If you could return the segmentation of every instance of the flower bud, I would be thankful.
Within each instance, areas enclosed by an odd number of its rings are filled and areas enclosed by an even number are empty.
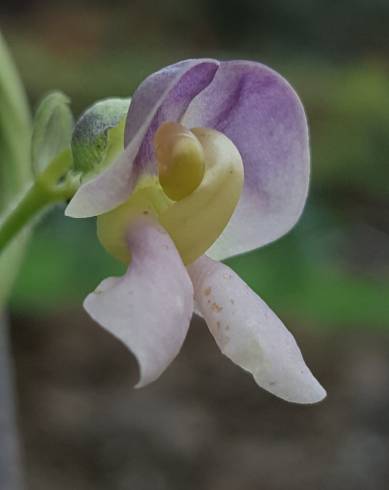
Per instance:
[[[111,163],[115,158],[124,149],[124,129],[126,117],[131,99],[109,98],[96,103],[84,112],[76,124],[73,134],[71,143],[75,170],[83,173],[83,178],[92,176],[98,173]]]
[[[45,97],[38,106],[34,119],[32,136],[31,141],[31,153],[32,165],[35,176],[38,176],[43,173],[53,160],[61,156],[64,151],[69,151],[74,122],[72,113],[69,107],[70,100],[67,96],[60,92],[52,92]],[[68,155],[69,161],[69,168],[71,165],[70,151]]]

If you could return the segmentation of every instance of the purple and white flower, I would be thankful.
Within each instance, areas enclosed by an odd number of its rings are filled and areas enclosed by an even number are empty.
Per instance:
[[[260,247],[277,239],[290,230],[299,218],[306,200],[309,181],[309,146],[307,122],[300,100],[289,84],[278,74],[262,64],[246,61],[221,62],[211,59],[183,61],[152,74],[139,86],[132,99],[126,121],[124,150],[106,170],[82,184],[66,210],[67,215],[80,218],[98,216],[98,234],[104,246],[116,256],[130,265],[124,277],[106,279],[86,298],[84,306],[93,319],[123,342],[136,356],[140,369],[140,379],[137,386],[143,386],[157,379],[179,352],[188,330],[195,303],[197,312],[203,316],[220,350],[235,363],[252,374],[258,385],[289,402],[312,403],[322,400],[326,393],[307,367],[292,335],[264,302],[228,267],[217,261]],[[177,186],[183,179],[189,190],[182,193],[168,190],[169,183]],[[166,186],[162,179],[162,172],[167,172]]]

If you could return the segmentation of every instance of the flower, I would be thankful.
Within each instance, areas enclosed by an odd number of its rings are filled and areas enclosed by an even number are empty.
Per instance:
[[[129,266],[124,277],[106,279],[86,298],[84,306],[93,319],[123,342],[136,356],[140,369],[140,379],[137,386],[143,386],[157,379],[179,352],[187,332],[194,308],[205,320],[221,351],[235,363],[252,374],[257,384],[285,400],[300,403],[314,403],[325,398],[325,392],[305,364],[294,338],[267,305],[227,266],[217,261],[265,245],[286,233],[298,220],[306,199],[309,180],[309,145],[306,118],[300,100],[292,88],[279,74],[259,63],[244,61],[221,62],[211,59],[185,60],[162,69],[148,77],[135,92],[127,116],[125,131],[125,149],[108,168],[81,185],[66,210],[67,215],[78,218],[98,216],[98,236],[106,249]]]

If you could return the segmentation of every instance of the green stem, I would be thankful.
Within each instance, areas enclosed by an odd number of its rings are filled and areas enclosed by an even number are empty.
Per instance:
[[[72,197],[77,189],[78,185],[78,180],[71,177],[66,178],[63,183],[57,184],[60,178],[68,168],[68,160],[65,154],[59,157],[51,163],[43,174],[39,176],[36,180],[27,190],[17,203],[8,210],[0,221],[0,253],[19,232],[39,213],[45,208],[51,204],[62,202]]]
[[[46,195],[42,193],[39,186],[35,182],[27,191],[14,208],[9,211],[0,224],[0,252],[25,225],[31,218],[49,202]]]

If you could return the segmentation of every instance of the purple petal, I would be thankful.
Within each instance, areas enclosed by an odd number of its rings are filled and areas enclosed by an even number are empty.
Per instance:
[[[270,309],[229,267],[203,256],[188,268],[194,286],[196,303],[205,319],[212,334],[222,352],[235,363],[252,374],[257,384],[277,396],[287,401],[299,403],[314,403],[323,399],[326,393],[305,364],[300,351],[293,337],[280,320]]]
[[[218,68],[218,63],[214,60],[187,60],[165,68],[148,77],[139,87],[134,95],[133,102],[128,113],[125,138],[125,144],[128,145],[138,132],[141,121],[151,112],[153,115],[135,161],[135,165],[141,169],[147,168],[149,173],[155,173],[157,168],[155,158],[153,144],[154,133],[164,121],[179,121],[182,117],[192,100],[196,96],[211,82]],[[166,90],[156,110],[155,111],[153,101],[161,89],[160,88],[170,82],[170,88]]]
[[[165,121],[175,121],[181,118],[193,98],[203,90],[212,80],[218,67],[218,62],[214,60],[189,60],[165,68],[148,77],[139,87],[133,97],[128,114],[125,138],[126,148],[124,152],[108,169],[92,180],[81,186],[66,209],[66,215],[74,217],[88,217],[101,214],[114,208],[126,200],[131,192],[136,181],[143,172],[156,173],[156,165],[152,144],[155,131]]]
[[[132,256],[131,263],[126,274],[119,278],[109,278],[102,282],[98,288],[85,299],[84,306],[93,319],[120,340],[135,354],[140,367],[140,379],[136,387],[144,386],[158,378],[179,352],[187,332],[193,311],[193,289],[189,276],[173,243],[166,232],[149,220],[141,220],[131,227],[128,234],[128,241]]]
[[[258,63],[243,61],[229,61],[221,64],[213,80],[192,102],[183,118],[182,123],[189,127],[201,126],[217,129],[230,138],[239,150],[243,160],[245,172],[245,185],[240,202],[229,224],[223,234],[209,252],[212,257],[221,259],[260,247],[280,237],[294,225],[301,213],[306,199],[309,180],[309,147],[307,123],[303,108],[297,95],[288,83],[277,73]]]

